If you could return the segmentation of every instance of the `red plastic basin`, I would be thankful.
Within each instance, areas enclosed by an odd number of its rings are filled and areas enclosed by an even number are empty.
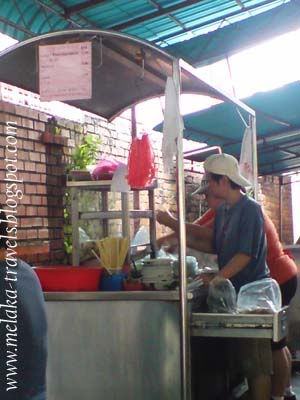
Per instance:
[[[61,265],[63,266],[37,267],[33,268],[39,278],[43,291],[62,291],[66,292],[89,291],[95,291],[99,290],[101,280],[103,272],[103,268],[80,267],[76,267]]]

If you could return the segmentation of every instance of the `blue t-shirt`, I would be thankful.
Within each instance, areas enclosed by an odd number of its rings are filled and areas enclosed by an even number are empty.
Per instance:
[[[47,350],[47,324],[45,306],[42,290],[38,279],[31,267],[23,261],[17,260],[17,266],[10,268],[11,273],[8,274],[6,269],[7,265],[6,261],[0,261],[0,342],[0,399],[11,400],[31,400],[37,398],[41,400],[46,400],[46,372]],[[14,388],[7,391],[8,386]]]
[[[266,241],[264,227],[264,220],[261,208],[257,202],[245,195],[243,195],[241,199],[230,208],[224,204],[218,208],[216,215],[214,227],[214,247],[218,256],[218,260],[219,268],[222,269],[236,254],[240,253],[245,254],[252,258],[246,267],[230,279],[236,290],[238,292],[241,286],[251,282],[265,278],[269,276],[269,271],[266,262]]]

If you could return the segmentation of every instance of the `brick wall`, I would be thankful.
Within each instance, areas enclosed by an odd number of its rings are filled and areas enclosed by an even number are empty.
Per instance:
[[[293,244],[293,226],[292,207],[291,186],[290,177],[283,177],[281,188],[280,190],[280,178],[276,176],[266,176],[259,179],[263,196],[263,200],[262,202],[265,210],[274,223],[283,244]],[[281,189],[281,195],[279,194]]]
[[[124,118],[118,118],[113,125],[100,118],[87,117],[83,125],[64,120],[59,120],[64,143],[43,143],[43,137],[47,115],[42,112],[0,101],[0,178],[1,182],[0,201],[5,204],[6,198],[5,189],[6,163],[4,159],[6,153],[7,121],[13,122],[17,133],[17,174],[22,183],[18,183],[18,189],[22,191],[23,196],[18,205],[18,243],[20,256],[33,264],[48,263],[61,263],[64,257],[63,248],[63,196],[65,189],[65,164],[70,150],[80,141],[80,137],[86,133],[92,133],[101,137],[101,149],[99,156],[109,156],[126,163],[131,140],[130,121]],[[156,156],[157,175],[159,184],[155,198],[156,208],[167,207],[172,211],[176,212],[176,189],[174,177],[174,173],[168,174],[164,173],[160,154],[161,142],[161,137],[150,135]],[[189,196],[200,184],[201,176],[199,164],[193,165],[194,171],[191,171],[191,165],[188,161],[185,166],[187,170],[185,175],[187,220],[192,221],[198,217],[201,212],[199,205],[199,196]],[[278,178],[268,178],[263,179],[262,183],[266,209],[279,230],[279,185]],[[292,243],[290,186],[286,184],[283,189],[283,211],[282,240],[286,243]],[[167,233],[167,229],[161,226],[157,226],[157,236]],[[141,208],[146,207],[147,200],[145,192],[141,197]]]
[[[37,111],[7,103],[0,102],[0,130],[1,140],[0,144],[1,158],[0,174],[1,178],[1,189],[0,200],[7,210],[11,210],[7,203],[8,195],[15,199],[12,193],[7,192],[5,183],[12,184],[11,179],[15,179],[12,175],[8,175],[9,162],[5,160],[4,156],[12,158],[13,154],[17,159],[17,170],[15,174],[19,181],[14,189],[22,192],[23,196],[18,202],[17,208],[18,248],[20,256],[30,262],[39,263],[48,260],[55,262],[60,261],[63,256],[63,239],[61,227],[63,223],[63,217],[62,196],[64,188],[64,175],[65,151],[64,147],[50,144],[46,144],[41,141],[41,136],[45,130],[46,115]],[[15,127],[17,141],[14,154],[6,148],[12,129],[8,127]],[[10,179],[6,183],[4,179]]]
[[[119,117],[114,124],[108,122],[100,118],[86,117],[84,125],[60,119],[59,124],[64,143],[47,143],[43,141],[47,117],[45,113],[1,101],[0,106],[0,155],[1,159],[0,170],[0,201],[5,205],[7,198],[5,182],[7,164],[4,159],[7,154],[6,147],[8,134],[7,129],[7,124],[9,120],[16,129],[17,145],[17,176],[19,180],[18,188],[23,194],[22,199],[19,200],[17,209],[18,231],[18,250],[21,257],[27,261],[35,265],[43,263],[60,263],[64,260],[63,243],[63,213],[64,201],[63,196],[66,188],[65,167],[69,151],[78,143],[83,134],[92,133],[101,137],[101,150],[98,156],[110,157],[126,163],[131,140],[130,127],[130,121]],[[174,174],[165,174],[162,167],[160,149],[162,140],[153,138],[152,142],[156,156],[156,163],[159,181],[159,187],[156,193],[156,207],[160,208],[162,204],[167,204],[174,209],[176,204]],[[141,208],[145,208],[147,200],[145,191],[141,196]]]

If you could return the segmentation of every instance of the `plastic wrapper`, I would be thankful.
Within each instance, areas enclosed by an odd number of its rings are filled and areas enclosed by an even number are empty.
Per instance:
[[[261,280],[252,282],[241,287],[238,295],[237,304],[238,312],[243,313],[273,313],[279,311],[282,305],[281,292],[278,283],[272,278],[261,279]]]
[[[114,160],[103,159],[101,160],[100,160],[91,173],[92,177],[94,180],[111,179],[111,178],[118,167],[124,164]]]
[[[236,291],[229,279],[221,279],[217,283],[213,283],[209,284],[209,287],[207,300],[208,308],[209,312],[216,313],[236,313],[237,311]]]
[[[199,279],[197,280],[193,280],[187,287],[189,293],[192,293],[193,297],[190,303],[191,304],[190,306],[191,312],[208,312],[207,298],[208,294],[208,287],[203,285],[202,281]]]

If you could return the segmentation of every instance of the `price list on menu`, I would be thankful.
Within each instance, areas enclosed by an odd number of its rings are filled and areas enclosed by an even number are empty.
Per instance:
[[[56,100],[60,101],[71,100],[90,99],[92,94],[91,47],[91,42],[82,42],[78,43],[74,43],[55,45],[47,45],[39,46],[39,79],[40,101],[49,101]]]

